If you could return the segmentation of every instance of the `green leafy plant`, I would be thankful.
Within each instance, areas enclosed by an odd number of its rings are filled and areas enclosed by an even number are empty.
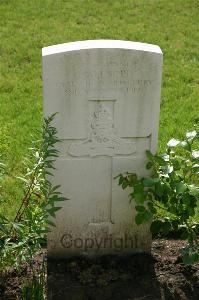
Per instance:
[[[55,144],[61,141],[57,137],[57,131],[51,124],[56,114],[44,119],[43,123],[42,130],[37,132],[38,138],[34,141],[29,154],[25,161],[27,171],[24,177],[17,177],[24,182],[24,195],[21,201],[21,204],[15,216],[14,220],[10,220],[0,213],[0,269],[1,271],[7,267],[11,266],[19,269],[23,262],[27,262],[31,260],[34,254],[40,249],[42,244],[45,240],[46,234],[54,224],[49,217],[55,217],[55,213],[62,208],[55,203],[66,200],[59,191],[59,186],[53,186],[49,179],[52,174],[55,159],[58,155],[58,151],[55,147]],[[0,165],[1,175],[2,177],[3,175],[4,164]]]
[[[35,272],[34,268],[32,266],[32,279],[25,282],[22,287],[21,299],[24,300],[30,300],[28,299],[35,300],[42,300],[46,299],[46,292],[45,294],[46,286],[46,272],[47,274],[46,265],[46,261],[47,260],[43,259],[40,269]]]
[[[137,174],[131,173],[120,174],[115,178],[119,178],[119,184],[124,189],[128,187],[133,188],[129,196],[135,203],[136,214],[135,221],[137,225],[141,224],[145,222],[153,221],[150,228],[152,233],[156,234],[159,233],[166,235],[171,231],[177,231],[183,228],[183,237],[188,240],[188,244],[185,248],[181,249],[184,263],[193,263],[199,260],[199,246],[198,241],[199,225],[192,220],[197,211],[197,207],[199,198],[199,187],[198,183],[199,167],[199,151],[197,150],[199,139],[199,120],[196,120],[194,131],[187,132],[184,140],[171,139],[167,145],[166,153],[161,155],[153,154],[149,151],[146,151],[148,161],[146,168],[152,170],[152,176],[145,178],[138,178]]]

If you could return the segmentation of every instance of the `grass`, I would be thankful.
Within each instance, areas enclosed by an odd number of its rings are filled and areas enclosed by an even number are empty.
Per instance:
[[[0,54],[1,59],[0,100],[0,152],[8,167],[8,174],[4,182],[7,192],[3,195],[6,202],[2,207],[3,211],[8,215],[12,216],[16,210],[21,194],[20,184],[15,178],[23,169],[22,161],[30,144],[32,129],[40,126],[42,111],[41,48],[45,46],[72,41],[90,39],[121,39],[156,44],[160,46],[164,54],[164,61],[159,138],[159,151],[163,151],[168,140],[172,137],[181,138],[186,130],[193,127],[193,121],[199,114],[199,81],[198,77],[199,59],[198,47],[199,37],[198,14],[199,4],[198,0],[80,0],[35,0],[31,1],[23,0],[0,0],[0,31],[1,35]]]

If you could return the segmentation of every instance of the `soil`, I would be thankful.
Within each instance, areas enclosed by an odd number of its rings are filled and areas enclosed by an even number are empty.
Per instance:
[[[93,259],[85,258],[81,257],[62,260],[48,260],[48,278],[47,282],[48,300],[157,300],[168,300],[172,299],[193,300],[199,299],[199,264],[189,265],[184,265],[179,254],[178,249],[184,246],[185,242],[181,240],[154,240],[153,242],[151,255],[143,254],[138,254],[124,257],[118,256],[104,256]],[[23,281],[31,277],[30,271],[26,265],[18,277],[15,270],[10,270],[4,277],[0,279],[0,299],[17,299],[17,295],[20,300],[20,287]],[[46,252],[44,249],[35,259],[35,269],[38,269]]]
[[[29,264],[24,264],[21,269],[20,272],[12,268],[8,269],[5,274],[0,274],[0,300],[21,300],[21,290],[22,286],[28,282],[30,282],[33,277],[33,274],[32,269],[33,269],[35,274],[36,274],[40,273],[37,271],[41,270],[41,267],[46,260],[46,248],[43,248],[35,257],[32,263],[32,266],[28,265]],[[38,299],[26,299],[29,300],[40,300]],[[46,289],[46,285],[44,288]]]

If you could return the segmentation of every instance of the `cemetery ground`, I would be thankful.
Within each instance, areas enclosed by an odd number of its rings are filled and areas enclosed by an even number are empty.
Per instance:
[[[191,266],[182,264],[178,249],[184,245],[184,241],[176,239],[165,240],[159,239],[154,239],[152,246],[152,255],[138,254],[130,257],[106,256],[97,259],[75,258],[66,260],[50,261],[48,263],[47,299],[52,300],[137,300],[145,299],[148,300],[197,300],[199,297],[199,263]],[[17,274],[15,270],[10,270],[8,274],[0,281],[0,299],[20,299],[22,282],[31,278],[30,270],[24,266],[20,274]],[[46,255],[46,251],[45,248],[35,257],[34,264],[35,271],[39,270],[42,261],[42,257]]]
[[[7,167],[7,173],[2,184],[1,203],[0,207],[1,213],[12,219],[15,214],[23,194],[22,183],[15,177],[23,174],[25,168],[22,162],[32,139],[33,128],[39,127],[42,113],[41,48],[48,45],[78,40],[95,39],[119,39],[137,41],[159,45],[164,52],[164,63],[159,138],[159,152],[164,151],[166,143],[172,137],[181,138],[187,129],[192,129],[194,119],[199,116],[198,77],[198,33],[197,27],[198,13],[198,2],[193,0],[185,1],[181,0],[177,1],[85,1],[84,5],[81,1],[46,1],[30,2],[23,1],[1,1],[0,5],[1,39],[1,47],[0,51],[2,60],[1,70],[0,131],[0,153]],[[198,264],[191,266],[183,265],[177,250],[184,242],[180,240],[162,241],[154,240],[153,244],[152,257],[140,255],[118,261],[117,257],[108,257],[93,261],[78,259],[69,261],[55,262],[49,261],[48,268],[48,284],[49,296],[53,299],[64,299],[62,295],[68,293],[68,299],[123,299],[168,299],[199,299],[199,268]],[[25,266],[20,274],[11,269],[0,281],[0,299],[16,299],[16,292],[19,292],[22,280],[30,278],[30,273]],[[37,270],[45,250],[36,257],[34,265]],[[60,286],[53,288],[53,283],[59,279]],[[199,221],[199,216],[195,215],[195,220]]]

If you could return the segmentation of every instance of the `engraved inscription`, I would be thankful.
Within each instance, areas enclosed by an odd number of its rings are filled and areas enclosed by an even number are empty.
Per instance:
[[[102,101],[98,100],[94,111],[90,121],[90,132],[89,136],[85,141],[78,143],[73,143],[69,146],[68,153],[72,156],[90,156],[92,157],[102,155],[110,156],[119,155],[129,155],[135,153],[136,151],[135,143],[131,141],[127,141],[117,136],[114,125],[113,117],[110,110],[110,106],[103,102],[107,102],[102,100]]]
[[[127,93],[133,94],[143,92],[147,90],[152,84],[151,80],[147,79],[132,78],[132,73],[127,69],[123,69],[119,70],[109,70],[107,71],[103,70],[87,71],[81,74],[81,78],[85,78],[81,82],[81,88],[77,85],[75,85],[74,81],[68,81],[64,84],[65,86],[65,90],[66,94],[70,96],[79,94],[83,91],[87,93],[91,90],[99,89],[101,90],[112,89]]]

